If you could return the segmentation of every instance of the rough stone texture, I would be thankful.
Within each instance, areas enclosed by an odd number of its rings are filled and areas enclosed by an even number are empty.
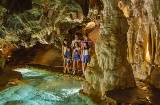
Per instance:
[[[1,17],[0,15],[1,19],[0,25],[1,23],[2,27],[0,30],[2,39],[9,41],[16,44],[17,45],[19,44],[27,46],[31,46],[35,44],[37,40],[38,41],[44,44],[53,43],[52,41],[51,43],[52,36],[56,37],[60,40],[66,33],[67,29],[71,28],[82,21],[83,19],[82,11],[80,6],[73,1],[69,0],[63,1],[64,0],[46,1],[43,2],[38,0],[34,0],[32,5],[34,5],[32,9],[23,13],[17,15],[11,12],[7,12],[7,10],[1,7],[0,6]],[[55,35],[51,35],[53,34],[57,34]],[[56,11],[59,10],[61,11]],[[57,32],[52,32],[55,31]],[[3,42],[2,40],[1,43]]]
[[[19,48],[19,46],[25,46],[26,48],[31,47],[37,43],[38,42],[42,43],[43,44],[49,44],[54,43],[55,46],[61,46],[61,42],[66,35],[67,35],[66,31],[71,28],[72,28],[83,21],[83,15],[81,7],[76,3],[72,0],[45,0],[41,1],[37,0],[33,0],[32,5],[32,9],[30,10],[26,10],[25,12],[18,14],[14,12],[10,12],[1,6],[0,7],[0,43],[3,53],[3,45],[6,43],[10,43],[15,47]],[[9,53],[5,54],[6,58],[11,51],[9,50],[11,49],[7,49]],[[15,3],[11,5],[14,7]]]
[[[92,57],[92,61],[90,66],[86,71],[85,73],[86,81],[84,84],[84,92],[95,95],[103,96],[107,90],[122,89],[133,87],[135,86],[135,82],[134,80],[132,68],[128,61],[127,60],[127,35],[128,27],[127,22],[123,14],[119,9],[117,5],[117,1],[109,0],[103,0],[104,8],[103,12],[102,10],[103,16],[103,20],[100,26],[101,31],[98,39],[96,43],[95,48],[96,54]]]
[[[145,80],[147,78],[150,82],[153,85],[158,88],[160,88],[160,79],[159,81],[160,74],[159,69],[158,71],[160,64],[160,45],[159,41],[160,33],[160,1],[158,0],[131,0],[131,3],[126,4],[125,2],[120,1],[119,4],[120,9],[121,9],[128,20],[129,28],[127,35],[128,49],[128,59],[131,64],[134,71],[134,74],[135,78],[141,79]],[[127,9],[125,10],[124,8],[126,7]]]

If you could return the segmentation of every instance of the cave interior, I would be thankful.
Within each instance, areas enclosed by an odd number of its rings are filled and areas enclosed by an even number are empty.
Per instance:
[[[90,97],[93,102],[98,105],[160,105],[160,0],[0,0],[0,90],[2,91],[10,87],[18,85],[22,78],[22,74],[14,70],[18,68],[36,68],[43,69],[66,76],[80,78],[83,82],[82,89],[78,91],[85,96]],[[63,73],[63,59],[61,55],[62,51],[62,44],[64,39],[67,39],[70,45],[74,37],[75,33],[79,35],[80,40],[83,40],[83,35],[87,33],[94,44],[94,52],[91,57],[91,60],[86,69],[83,77],[78,74],[75,76]]]

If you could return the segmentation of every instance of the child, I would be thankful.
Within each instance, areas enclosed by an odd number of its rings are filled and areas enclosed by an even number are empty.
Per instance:
[[[64,70],[64,72],[65,74],[67,69],[68,73],[70,73],[69,69],[71,65],[72,61],[72,57],[71,48],[69,47],[67,47],[67,50],[64,56],[66,60],[66,66]]]
[[[75,74],[76,73],[76,69],[80,69],[79,68],[80,54],[80,47],[78,42],[75,42],[74,45],[73,53],[72,53],[73,67],[73,74]]]
[[[66,60],[64,56],[65,54],[67,49],[68,43],[67,39],[64,39],[62,46],[62,51],[63,63],[64,70],[65,70],[66,64]]]
[[[82,67],[83,75],[81,76],[84,76],[84,73],[87,66],[87,63],[89,63],[91,59],[90,58],[90,49],[88,45],[88,42],[84,42],[84,47],[83,45],[81,53],[82,57]]]

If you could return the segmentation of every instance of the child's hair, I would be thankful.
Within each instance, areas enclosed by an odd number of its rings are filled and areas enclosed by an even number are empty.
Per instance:
[[[64,43],[64,41],[67,41],[68,43],[67,39],[64,39],[63,42],[63,45],[66,46],[68,45]]]
[[[83,42],[86,44],[86,48],[84,46],[84,49],[90,49],[89,48],[88,42]]]
[[[75,33],[74,36],[77,35],[79,38],[79,34],[77,33]]]
[[[71,49],[68,45],[67,48],[68,50],[69,48],[71,52]]]
[[[75,44],[77,43],[78,47],[80,47],[79,43],[77,42],[74,43],[74,48],[76,48]]]

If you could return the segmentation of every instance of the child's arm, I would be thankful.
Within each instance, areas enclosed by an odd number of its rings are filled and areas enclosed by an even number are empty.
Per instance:
[[[67,53],[65,51],[64,58],[68,59],[67,58]]]
[[[74,60],[73,57],[74,53],[74,49],[72,52],[72,60]]]
[[[91,48],[88,49],[89,55],[91,55],[92,51],[91,53]]]
[[[71,49],[73,49],[74,45],[73,44],[73,40],[71,43]]]
[[[79,46],[79,50],[76,52],[81,55],[81,48]]]
[[[83,49],[82,47],[80,50],[80,57],[82,60]]]

